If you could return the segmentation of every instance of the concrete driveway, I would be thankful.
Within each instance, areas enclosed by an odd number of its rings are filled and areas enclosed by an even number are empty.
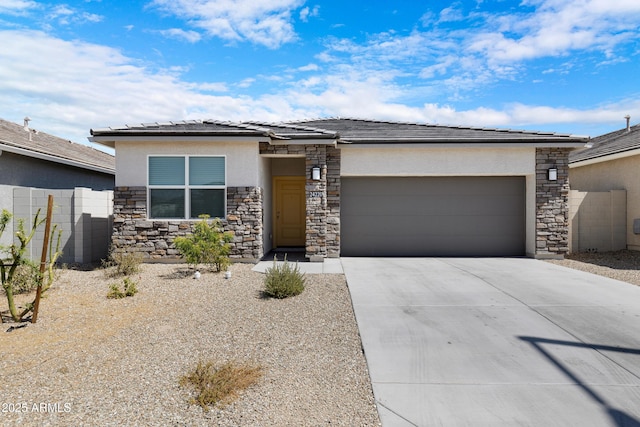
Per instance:
[[[466,258],[341,258],[349,287],[369,369],[379,413],[384,427],[407,426],[640,426],[640,287],[532,259]]]

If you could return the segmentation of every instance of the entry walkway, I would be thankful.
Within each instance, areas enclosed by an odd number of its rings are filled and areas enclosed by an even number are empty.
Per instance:
[[[297,264],[301,272],[307,274],[343,274],[343,268],[339,258],[327,258],[322,262],[298,262]],[[264,273],[267,268],[273,267],[273,260],[268,261],[259,261],[252,269],[252,270]],[[287,261],[291,264],[296,264],[296,261]],[[284,261],[277,261],[278,264],[282,264]]]
[[[459,258],[391,259],[341,258],[349,287],[369,369],[378,410],[384,427],[429,426],[640,426],[640,287],[532,259]]]

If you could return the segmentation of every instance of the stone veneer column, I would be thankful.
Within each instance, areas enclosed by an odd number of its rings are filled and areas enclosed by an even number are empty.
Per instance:
[[[233,232],[235,236],[233,242],[233,250],[230,258],[238,258],[250,260],[259,260],[264,256],[263,239],[263,232],[264,228],[263,219],[263,192],[261,187],[227,187],[227,216],[224,222],[225,230]]]
[[[327,184],[327,226],[326,235],[327,257],[340,257],[340,194],[341,184],[340,177],[341,153],[339,149],[335,147],[327,147],[326,155],[327,167],[327,173],[326,178]]]
[[[273,146],[266,143],[260,143],[260,154],[305,155],[306,197],[306,242],[305,247],[306,257],[313,261],[321,261],[326,257],[338,257],[340,253],[340,149],[330,145],[281,145]],[[321,166],[321,180],[315,181],[311,179],[311,170],[313,166]]]
[[[180,259],[180,254],[173,244],[175,237],[191,233],[197,220],[147,220],[147,187],[115,187],[114,192],[114,200],[112,244],[112,250],[119,252],[140,252],[147,259]],[[262,233],[263,229],[262,218],[262,189],[258,187],[227,187],[227,218],[222,221],[225,229],[234,233],[230,257],[235,259],[258,260],[263,257]]]
[[[568,222],[568,199],[569,193],[568,156],[571,149],[559,148],[536,148],[536,250],[535,254],[536,258],[561,258],[569,251]],[[551,167],[558,170],[557,181],[548,181],[548,171]]]
[[[318,145],[312,146],[305,146],[306,162],[306,243],[306,257],[312,261],[321,262],[327,255],[327,173],[326,146]],[[313,180],[310,172],[313,166],[319,166],[321,169],[321,180]]]

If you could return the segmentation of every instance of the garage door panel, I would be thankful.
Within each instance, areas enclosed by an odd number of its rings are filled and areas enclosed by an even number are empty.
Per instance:
[[[343,256],[487,256],[524,255],[525,239],[525,188],[524,177],[432,177],[424,178],[397,177],[369,178],[342,178],[341,213],[341,252]]]

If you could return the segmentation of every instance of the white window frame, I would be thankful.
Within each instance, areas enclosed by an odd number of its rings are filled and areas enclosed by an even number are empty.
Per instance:
[[[186,221],[192,221],[199,220],[199,218],[190,218],[191,206],[191,189],[204,189],[209,190],[220,189],[224,190],[223,197],[224,204],[223,209],[224,215],[220,219],[226,219],[227,207],[227,155],[196,155],[174,154],[148,154],[146,162],[147,211],[147,218],[153,220]],[[179,157],[183,158],[185,165],[185,170],[184,185],[151,185],[149,181],[149,159],[159,157]],[[212,157],[224,159],[224,185],[189,185],[189,159],[197,157]],[[184,193],[185,209],[183,217],[177,218],[151,217],[151,189],[173,189],[175,190],[182,189]]]

